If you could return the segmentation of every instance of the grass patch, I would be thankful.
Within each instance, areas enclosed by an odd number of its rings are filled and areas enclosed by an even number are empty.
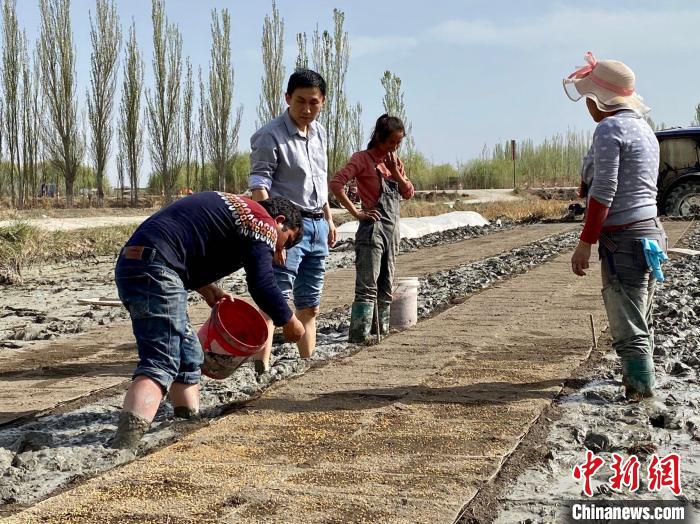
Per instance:
[[[11,225],[0,228],[0,282],[6,281],[11,283],[21,281],[21,273],[27,262],[35,257],[41,244],[41,235],[39,229],[25,222],[19,221],[15,221]]]
[[[70,231],[46,231],[22,221],[17,221],[8,226],[0,227],[0,282],[15,283],[21,282],[23,270],[33,265],[82,259],[91,257],[115,255],[128,239],[136,228],[137,224],[82,229]]]
[[[519,200],[521,201],[494,202],[475,204],[469,204],[457,202],[453,210],[458,211],[476,211],[489,220],[494,220],[500,218],[521,222],[536,221],[548,219],[560,219],[567,213],[568,207],[573,201],[530,199]]]

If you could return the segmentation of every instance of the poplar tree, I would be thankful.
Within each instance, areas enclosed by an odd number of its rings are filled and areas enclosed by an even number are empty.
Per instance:
[[[413,158],[415,154],[415,143],[412,134],[412,125],[407,118],[404,100],[404,94],[401,88],[401,79],[396,75],[386,70],[381,80],[381,83],[385,90],[383,101],[383,105],[385,112],[391,116],[395,116],[401,119],[406,130],[405,137],[401,146],[399,154],[403,157],[406,173],[409,177],[413,169]]]
[[[68,207],[72,207],[75,180],[84,154],[84,145],[79,127],[76,90],[75,51],[70,20],[70,0],[39,0],[41,20],[38,48],[41,66],[43,94],[46,100],[49,124],[43,138],[48,157],[54,168],[63,175],[65,183],[66,203]]]
[[[165,202],[172,201],[180,165],[181,145],[181,99],[180,95],[182,60],[181,62],[182,37],[177,27],[169,22],[164,12],[164,0],[153,0],[152,5],[153,39],[153,57],[154,89],[146,91],[148,114],[147,122],[150,140],[149,149],[155,173],[160,178]]]
[[[274,0],[272,4],[272,15],[266,15],[263,26],[263,31],[261,44],[262,48],[263,74],[259,104],[257,111],[258,119],[258,128],[281,114],[285,110],[283,93],[285,74],[283,58],[284,21],[281,16]]]
[[[36,50],[33,54],[33,86],[31,98],[33,126],[31,136],[33,147],[32,169],[35,179],[34,195],[38,194],[38,188],[40,172],[42,181],[44,177],[44,171],[41,152],[43,148],[42,139],[42,133],[45,126],[45,102],[41,92],[41,71],[40,62]]]
[[[364,149],[364,133],[361,119],[363,110],[361,105],[358,101],[355,106],[350,109],[350,119],[349,124],[350,140],[351,151],[359,151]]]
[[[122,146],[124,143],[124,139],[122,135],[122,130],[121,128],[117,130],[118,142],[118,149],[116,157],[116,168],[118,185],[120,189],[120,200],[122,207],[124,204],[124,193],[125,173],[124,150]]]
[[[118,132],[119,156],[122,163],[122,177],[128,178],[131,190],[130,195],[130,202],[133,207],[138,203],[139,169],[142,161],[143,151],[143,125],[141,119],[141,107],[144,71],[144,63],[136,40],[135,27],[132,21],[127,42],[123,68],[123,80],[119,116]]]
[[[186,186],[189,190],[191,187],[191,169],[193,146],[194,131],[193,112],[193,90],[192,65],[189,56],[186,60],[186,70],[183,95],[183,116],[184,144]]]
[[[40,80],[38,68],[36,62],[36,54],[34,58],[34,68],[32,69],[27,50],[26,38],[23,31],[22,38],[22,43],[21,121],[21,148],[22,156],[19,183],[19,206],[23,207],[37,192],[37,174],[40,126],[41,98],[39,94],[39,84]]]
[[[206,89],[202,77],[201,66],[198,71],[199,89],[199,100],[198,121],[197,140],[200,159],[199,186],[199,190],[201,191],[209,188],[205,170],[207,149],[206,122]]]
[[[2,122],[5,135],[5,140],[9,156],[9,187],[12,206],[16,206],[16,180],[19,176],[19,143],[20,127],[19,123],[21,110],[19,96],[21,68],[20,60],[22,43],[16,15],[16,0],[5,0],[3,4],[3,40],[2,44],[4,111]]]
[[[209,96],[206,111],[206,120],[207,138],[209,157],[214,168],[217,179],[217,189],[224,192],[227,171],[230,167],[237,144],[242,114],[242,108],[238,108],[234,119],[232,108],[234,81],[234,73],[231,61],[230,34],[230,17],[227,9],[222,10],[220,22],[215,8],[212,12],[212,23],[211,27],[212,41],[209,76]]]
[[[91,151],[96,177],[97,193],[99,205],[103,205],[104,199],[104,176],[110,152],[113,132],[112,127],[112,113],[114,102],[116,86],[117,64],[121,43],[121,32],[119,20],[113,0],[96,0],[95,20],[90,16],[90,35],[92,50],[91,54],[90,87],[87,93],[88,116],[92,135]]]
[[[348,125],[350,118],[350,113],[345,92],[345,82],[349,59],[350,46],[347,32],[343,32],[344,13],[335,8],[333,12],[334,28],[333,34],[327,31],[319,32],[318,27],[314,32],[312,40],[313,44],[313,62],[316,71],[324,77],[327,85],[327,90],[324,108],[319,116],[319,120],[326,130],[328,138],[328,173],[333,175],[345,162],[349,154],[350,134]]]
[[[307,38],[306,33],[297,33],[296,38],[297,43],[298,53],[295,65],[296,70],[309,68],[308,67]]]

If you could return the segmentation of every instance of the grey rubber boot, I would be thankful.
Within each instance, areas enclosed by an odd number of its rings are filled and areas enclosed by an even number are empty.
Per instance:
[[[142,417],[131,412],[125,411],[120,412],[116,433],[111,442],[111,447],[117,449],[128,449],[134,452],[138,449],[139,444],[143,436],[150,426],[150,422]]]
[[[390,306],[384,306],[380,305],[378,308],[378,319],[380,330],[380,334],[383,336],[389,334],[390,324]]]
[[[370,337],[370,333],[373,317],[374,307],[374,303],[357,302],[353,302],[351,309],[351,315],[348,341],[351,343],[366,343]]]

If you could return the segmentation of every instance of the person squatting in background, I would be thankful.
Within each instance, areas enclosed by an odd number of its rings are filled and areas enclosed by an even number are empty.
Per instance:
[[[345,166],[336,173],[330,183],[330,188],[337,199],[360,223],[355,237],[356,265],[355,299],[352,305],[349,338],[349,342],[362,343],[368,339],[371,329],[375,303],[377,303],[380,333],[385,335],[389,331],[390,311],[395,260],[400,238],[399,220],[400,216],[400,199],[411,199],[415,192],[413,185],[406,176],[403,164],[396,153],[405,135],[404,123],[398,118],[384,114],[378,118],[367,149],[354,153]],[[345,186],[355,179],[361,202],[361,210],[357,209],[345,192]]]
[[[585,55],[588,64],[564,79],[565,92],[574,102],[585,96],[588,111],[597,124],[593,137],[593,144],[583,164],[581,193],[587,195],[587,209],[584,226],[578,245],[571,258],[572,272],[582,277],[589,266],[592,244],[599,243],[604,301],[614,348],[621,360],[623,380],[626,396],[632,400],[652,396],[655,382],[653,355],[653,302],[656,278],[663,278],[660,272],[651,273],[650,266],[655,266],[653,256],[664,259],[668,239],[657,215],[657,181],[659,162],[659,145],[655,134],[642,116],[650,110],[635,91],[635,76],[632,70],[621,62],[612,60],[597,61],[590,52]]]

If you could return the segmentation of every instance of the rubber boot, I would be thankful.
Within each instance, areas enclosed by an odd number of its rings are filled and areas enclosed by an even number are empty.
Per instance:
[[[382,306],[381,304],[378,308],[378,317],[379,321],[380,333],[383,336],[389,334],[390,326],[390,305]]]
[[[365,343],[369,340],[371,327],[373,318],[374,307],[374,303],[357,302],[353,302],[351,309],[351,315],[348,341],[351,343]]]
[[[380,333],[383,337],[388,334],[390,329],[390,305],[378,305],[378,320],[380,329]],[[371,334],[376,336],[376,329],[374,321],[372,323]]]
[[[642,398],[648,398],[653,396],[653,388],[655,384],[655,373],[653,359],[650,357],[640,357],[638,358],[623,358],[621,361],[622,366],[623,384],[625,387],[625,396],[631,400],[638,400]]]
[[[195,422],[201,421],[201,416],[199,411],[186,406],[175,406],[174,409],[174,417],[177,418],[184,419]]]
[[[131,412],[123,411],[120,414],[116,432],[111,443],[111,447],[115,449],[129,449],[135,453],[143,436],[150,426],[150,422],[144,418]]]

